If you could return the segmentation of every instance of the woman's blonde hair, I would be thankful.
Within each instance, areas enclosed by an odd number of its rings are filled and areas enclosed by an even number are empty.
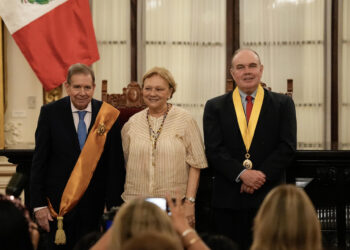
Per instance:
[[[117,213],[114,219],[113,224],[110,230],[112,235],[111,243],[109,249],[120,249],[126,241],[134,236],[146,231],[151,231],[151,230],[168,234],[172,237],[178,238],[178,235],[173,227],[172,223],[168,215],[157,206],[149,202],[142,199],[136,199],[122,205],[120,209]]]
[[[313,205],[305,192],[301,189],[293,185],[282,185],[273,189],[265,198],[254,220],[254,239],[250,250],[322,250],[322,245],[320,224]]]
[[[161,67],[153,67],[153,68],[147,71],[143,77],[142,82],[142,87],[143,89],[145,80],[155,75],[158,75],[166,81],[169,85],[169,87],[172,91],[170,98],[172,97],[176,90],[176,87],[177,85],[170,71],[165,68]]]

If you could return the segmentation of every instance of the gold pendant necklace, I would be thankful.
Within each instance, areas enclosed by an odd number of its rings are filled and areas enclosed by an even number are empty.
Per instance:
[[[149,128],[150,139],[152,143],[152,147],[154,150],[156,149],[157,141],[162,130],[164,123],[169,111],[171,105],[169,104],[167,104],[167,108],[166,112],[163,116],[163,119],[161,124],[159,128],[156,132],[152,129],[152,127],[150,123],[149,116],[149,110],[148,108],[147,113],[146,117]]]
[[[248,158],[250,158],[250,154],[248,152],[245,154],[245,158],[246,158],[243,162],[243,166],[247,169],[249,170],[252,169],[253,165],[252,161]]]

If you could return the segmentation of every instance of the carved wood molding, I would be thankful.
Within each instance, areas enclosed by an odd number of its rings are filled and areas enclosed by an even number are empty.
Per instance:
[[[9,163],[5,164],[0,164],[0,177],[11,177],[16,171],[16,165]]]
[[[43,88],[43,102],[44,104],[51,103],[51,102],[59,100],[62,96],[63,89],[61,85],[50,91],[45,91]]]
[[[102,101],[104,101],[110,104],[115,107],[124,108],[133,107],[137,108],[146,107],[142,97],[142,93],[140,85],[136,82],[132,82],[128,84],[126,88],[123,88],[123,93],[121,94],[108,94],[107,91],[107,80],[103,80],[102,83]]]

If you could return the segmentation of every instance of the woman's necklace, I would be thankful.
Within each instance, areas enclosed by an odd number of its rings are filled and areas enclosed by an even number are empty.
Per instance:
[[[163,116],[163,119],[161,124],[159,128],[156,132],[152,129],[152,127],[150,123],[149,116],[149,108],[147,111],[147,117],[146,115],[148,125],[149,127],[150,141],[151,139],[153,149],[155,150],[156,148],[157,141],[161,132],[166,118],[168,114],[169,110],[171,106],[170,104],[167,104],[167,108],[166,112]]]

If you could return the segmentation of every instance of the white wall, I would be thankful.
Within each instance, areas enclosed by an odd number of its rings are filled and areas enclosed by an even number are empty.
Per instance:
[[[16,144],[30,144],[29,147],[34,145],[34,135],[41,106],[43,103],[43,93],[42,86],[11,36],[5,27],[4,37],[5,75],[5,146],[10,147]],[[27,102],[33,102],[31,104]]]

